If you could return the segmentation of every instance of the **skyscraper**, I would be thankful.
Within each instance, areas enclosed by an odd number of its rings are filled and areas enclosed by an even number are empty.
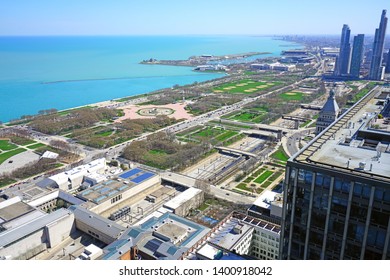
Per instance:
[[[280,255],[282,259],[390,259],[390,158],[389,147],[390,139],[387,131],[390,125],[383,120],[390,115],[390,102],[385,91],[375,88],[365,96],[346,112],[335,122],[321,133],[299,152],[287,161],[284,189],[284,200],[282,220],[281,249]],[[382,113],[383,119],[377,118]]]
[[[390,73],[390,48],[387,55],[387,61],[386,66],[385,73]]]
[[[364,38],[364,34],[359,34],[355,36],[354,35],[352,54],[351,59],[350,74],[352,78],[359,78],[360,69],[363,57]]]
[[[369,75],[369,79],[374,80],[381,80],[382,78],[382,64],[384,44],[387,24],[388,19],[386,16],[386,10],[384,10],[383,9],[380,23],[379,28],[376,29],[373,47],[373,52]]]
[[[348,74],[349,73],[350,53],[351,48],[350,43],[350,29],[348,25],[344,24],[342,30],[339,55],[336,63],[335,70],[334,74],[337,76],[343,76]]]

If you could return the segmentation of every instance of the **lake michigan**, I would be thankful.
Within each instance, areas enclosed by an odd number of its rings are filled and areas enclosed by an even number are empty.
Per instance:
[[[250,52],[267,52],[272,53],[258,57],[279,56],[282,50],[301,47],[301,46],[268,37],[246,36],[138,36],[106,37],[0,37],[0,121],[5,122],[26,115],[36,114],[39,110],[54,108],[60,110],[113,99],[145,93],[164,88],[171,87],[176,84],[183,85],[214,79],[225,75],[218,73],[196,73],[189,67],[150,65],[138,64],[145,59],[186,59],[193,55],[209,54],[214,55],[234,54]]]

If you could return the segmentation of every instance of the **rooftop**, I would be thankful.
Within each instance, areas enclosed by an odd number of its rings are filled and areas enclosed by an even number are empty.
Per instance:
[[[121,234],[125,231],[125,228],[114,222],[99,215],[80,206],[69,206],[69,210],[73,212],[76,222],[79,221],[96,229],[113,238],[119,238]]]
[[[82,191],[77,194],[77,198],[78,197],[87,201],[90,201],[96,204],[100,204],[125,191],[136,186],[141,183],[153,177],[158,176],[154,173],[150,172],[137,168],[135,168],[124,173],[120,175],[118,179],[112,179],[93,186]]]
[[[9,221],[13,219],[17,218],[31,212],[35,210],[36,209],[27,204],[21,201],[19,197],[16,197],[5,201],[1,203],[0,208],[0,223]]]
[[[106,253],[102,258],[105,259],[116,259],[123,253],[129,250],[131,247],[136,246],[139,250],[157,258],[174,259],[178,259],[190,247],[199,241],[209,230],[209,229],[171,213],[165,213],[165,214],[153,216],[149,219],[138,226],[134,226],[126,230],[120,238],[120,239],[109,245],[104,249]]]
[[[345,172],[355,175],[385,181],[390,181],[390,127],[388,118],[379,119],[378,115],[382,113],[390,106],[389,101],[385,99],[381,93],[381,87],[377,86],[359,101],[300,151],[292,157],[289,161],[303,163]]]
[[[195,188],[188,188],[188,189],[178,195],[163,205],[166,207],[170,209],[175,209],[194,197],[201,192],[203,192],[199,189]]]
[[[241,223],[240,219],[231,218],[218,229],[215,233],[210,239],[209,242],[217,245],[228,250],[233,250],[235,246],[242,238],[244,236],[252,230],[253,230],[253,227],[245,223]],[[234,228],[239,228],[241,231],[235,231]]]
[[[21,226],[0,233],[0,247],[7,246],[7,245],[16,241],[42,228],[51,223],[59,220],[63,218],[73,214],[69,210],[65,209],[60,209],[56,211],[46,215],[40,217]]]

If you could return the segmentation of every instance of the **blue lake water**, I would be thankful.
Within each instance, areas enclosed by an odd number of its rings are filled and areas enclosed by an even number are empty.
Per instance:
[[[291,43],[287,47],[285,41],[276,40],[266,37],[240,36],[130,36],[128,37],[0,37],[0,120],[4,122],[24,115],[35,114],[40,110],[54,108],[59,110],[117,98],[145,93],[177,84],[181,85],[190,84],[196,81],[200,82],[223,76],[225,74],[195,73],[188,67],[181,67],[138,64],[142,60],[151,58],[162,59],[185,59],[193,55],[210,54],[215,55],[232,54],[248,52],[268,52],[272,54],[263,56],[279,56],[282,50],[292,48]]]

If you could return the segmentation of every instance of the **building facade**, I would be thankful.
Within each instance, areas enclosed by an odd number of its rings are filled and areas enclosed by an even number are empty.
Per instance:
[[[386,30],[388,18],[386,16],[386,10],[384,10],[383,9],[380,23],[379,28],[376,29],[375,33],[375,37],[373,47],[373,51],[369,75],[369,79],[374,80],[381,80],[382,78],[383,70],[382,63],[384,46]]]
[[[287,162],[284,190],[284,202],[282,223],[281,248],[280,254],[282,259],[390,259],[390,141],[386,111],[389,106],[390,101],[381,98],[385,95],[375,88],[330,126],[309,143],[305,148]],[[379,113],[385,115],[383,119],[378,118]]]
[[[343,76],[348,75],[349,71],[350,63],[350,54],[351,50],[350,41],[350,33],[351,31],[348,25],[344,24],[342,30],[341,40],[340,45],[340,50],[338,58],[336,62],[335,71],[335,76]]]
[[[360,70],[363,58],[364,44],[364,34],[359,34],[355,36],[354,35],[353,46],[352,54],[351,58],[350,75],[353,78],[359,78]]]

